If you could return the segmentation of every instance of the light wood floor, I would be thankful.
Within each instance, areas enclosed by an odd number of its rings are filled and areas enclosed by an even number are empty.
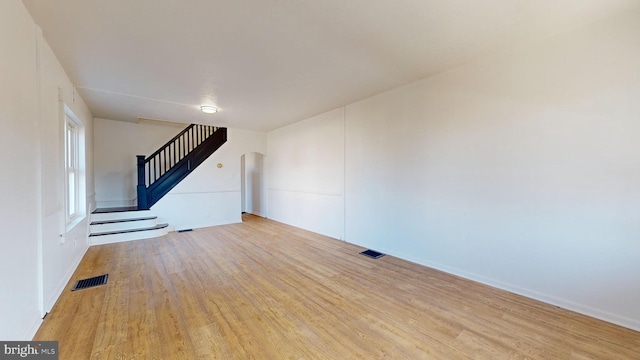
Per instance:
[[[162,238],[91,247],[72,279],[69,287],[78,279],[109,273],[108,285],[74,292],[65,291],[37,334],[34,340],[59,340],[60,359],[465,359],[640,359],[640,333],[388,256],[375,260],[357,254],[361,248],[282,224],[252,216],[244,216],[244,223],[170,234]]]

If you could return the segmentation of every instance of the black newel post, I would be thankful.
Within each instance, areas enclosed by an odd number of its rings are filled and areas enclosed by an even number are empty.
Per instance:
[[[145,174],[145,155],[137,155],[138,184],[137,187],[137,195],[138,209],[148,209],[147,193],[146,189]]]

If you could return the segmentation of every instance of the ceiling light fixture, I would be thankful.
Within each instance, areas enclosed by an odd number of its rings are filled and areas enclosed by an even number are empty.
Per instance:
[[[201,106],[200,108],[202,112],[207,113],[215,113],[219,110],[215,107],[211,106]]]

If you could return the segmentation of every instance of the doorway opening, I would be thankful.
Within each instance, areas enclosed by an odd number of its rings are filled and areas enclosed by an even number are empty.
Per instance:
[[[265,184],[264,177],[264,155],[256,152],[250,152],[241,156],[241,209],[242,213],[247,213],[266,218]]]

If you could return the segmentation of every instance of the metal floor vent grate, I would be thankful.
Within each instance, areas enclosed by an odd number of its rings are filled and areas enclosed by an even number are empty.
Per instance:
[[[370,258],[377,259],[385,255],[385,254],[372,250],[368,249],[370,250],[366,250],[359,253],[361,254],[370,257]]]
[[[72,291],[84,289],[97,286],[104,285],[107,283],[108,278],[108,274],[103,274],[105,275],[101,275],[90,278],[78,280],[75,284],[73,288],[71,289]]]

